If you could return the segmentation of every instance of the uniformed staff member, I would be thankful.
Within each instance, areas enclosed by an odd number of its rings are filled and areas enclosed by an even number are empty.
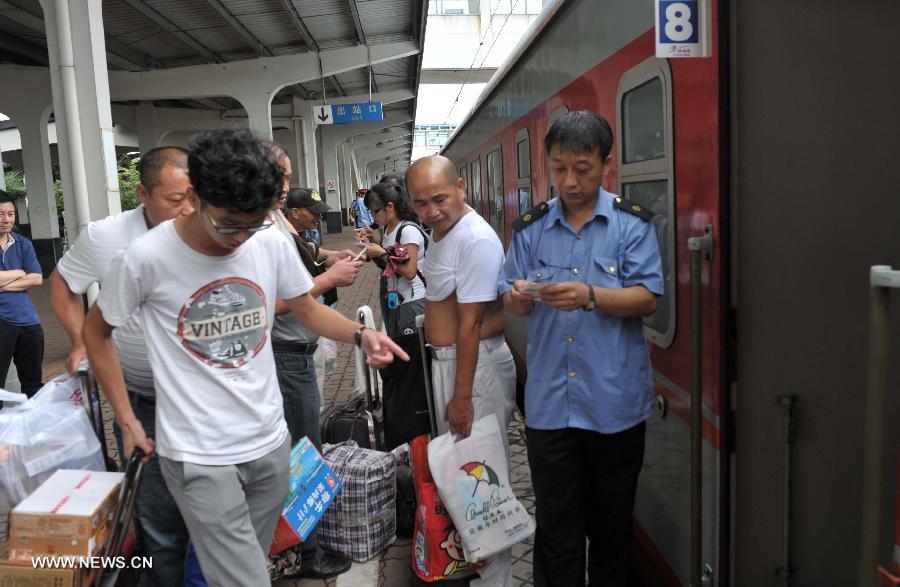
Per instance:
[[[650,212],[601,188],[611,165],[612,133],[608,122],[594,112],[574,111],[553,123],[545,138],[552,180],[560,196],[534,208],[514,222],[514,236],[498,283],[507,312],[528,318],[528,378],[525,393],[527,445],[535,495],[537,527],[534,558],[535,585],[583,586],[585,577],[585,537],[589,538],[588,571],[590,585],[623,586],[627,583],[632,532],[632,510],[644,452],[645,420],[652,414],[652,383],[649,356],[642,328],[642,318],[651,315],[663,290],[661,263]]]

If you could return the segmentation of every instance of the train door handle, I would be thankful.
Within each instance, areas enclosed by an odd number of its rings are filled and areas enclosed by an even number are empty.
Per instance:
[[[687,241],[690,254],[691,280],[691,416],[690,437],[691,455],[690,459],[691,473],[691,525],[690,529],[691,551],[691,586],[700,587],[704,575],[702,565],[702,405],[702,357],[703,353],[701,312],[702,290],[701,261],[711,261],[713,248],[713,225],[704,225],[704,236],[690,237]]]
[[[884,520],[894,520],[897,513],[882,512],[882,499],[885,470],[884,457],[886,420],[888,416],[887,401],[889,350],[889,318],[891,289],[900,289],[900,270],[893,270],[891,266],[878,265],[870,268],[870,309],[867,388],[866,393],[863,485],[862,530],[860,545],[860,563],[858,584],[865,587],[876,585],[876,577],[880,547],[881,526]]]

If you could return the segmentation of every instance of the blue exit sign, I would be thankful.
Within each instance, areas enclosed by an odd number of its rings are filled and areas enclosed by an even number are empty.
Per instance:
[[[334,104],[330,106],[334,124],[343,124],[350,123],[379,121],[383,120],[382,102],[368,102],[362,103]]]

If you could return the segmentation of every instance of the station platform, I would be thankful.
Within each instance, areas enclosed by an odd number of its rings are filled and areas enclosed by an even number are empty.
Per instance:
[[[415,576],[411,569],[411,539],[398,537],[397,542],[379,556],[366,563],[354,563],[350,571],[329,581],[300,580],[284,578],[272,583],[278,587],[317,587],[323,585],[342,587],[401,587],[426,584]],[[63,372],[70,342],[52,311],[49,301],[49,285],[45,284],[31,290],[31,297],[38,310],[45,332],[44,381]],[[510,479],[518,499],[534,516],[534,500],[524,438],[524,424],[520,415],[516,413],[508,429],[510,452]],[[380,270],[372,263],[365,263],[353,286],[339,289],[337,310],[346,316],[354,318],[357,308],[363,305],[371,306],[376,323],[380,324],[380,307],[377,299]],[[350,400],[354,393],[354,365],[351,345],[338,344],[338,368],[326,377],[325,389],[321,391],[323,408]],[[532,573],[533,538],[513,547],[513,566],[514,586],[533,586]],[[343,232],[323,235],[323,247],[330,249],[352,248],[355,240],[353,231],[345,227]],[[106,411],[107,443],[111,456],[118,456],[111,428],[112,414]],[[444,581],[439,584],[458,586],[469,584],[466,579],[454,581]]]

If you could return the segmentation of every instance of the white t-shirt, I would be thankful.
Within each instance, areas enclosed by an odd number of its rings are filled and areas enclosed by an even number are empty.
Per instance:
[[[232,254],[220,257],[201,254],[184,243],[170,220],[137,240],[114,263],[97,302],[107,323],[121,327],[139,307],[157,391],[157,451],[166,458],[206,465],[227,465],[252,461],[276,449],[288,435],[270,340],[275,299],[290,299],[308,292],[314,284],[297,254],[276,228],[257,233]]]
[[[403,299],[405,303],[424,298],[426,288],[417,274],[412,280],[407,279],[396,273],[394,277],[388,279],[388,291],[397,291]],[[417,267],[421,272],[425,256],[425,242],[423,232],[412,223],[407,222],[401,233],[402,245],[412,244],[417,246]],[[404,222],[400,222],[392,232],[383,234],[382,247],[386,248],[396,243],[396,236]]]
[[[499,238],[487,222],[467,206],[467,212],[439,242],[429,235],[430,242],[422,270],[427,283],[426,299],[430,301],[442,301],[455,291],[458,303],[471,303],[491,301],[498,299],[498,277],[503,263],[504,253]]]
[[[77,294],[84,294],[94,282],[103,284],[109,273],[112,261],[136,239],[148,232],[143,205],[134,209],[90,223],[58,263],[57,269],[72,291]],[[147,354],[142,325],[138,316],[134,316],[114,332],[113,337],[119,354],[121,366],[128,390],[146,396],[154,396],[153,376]]]

